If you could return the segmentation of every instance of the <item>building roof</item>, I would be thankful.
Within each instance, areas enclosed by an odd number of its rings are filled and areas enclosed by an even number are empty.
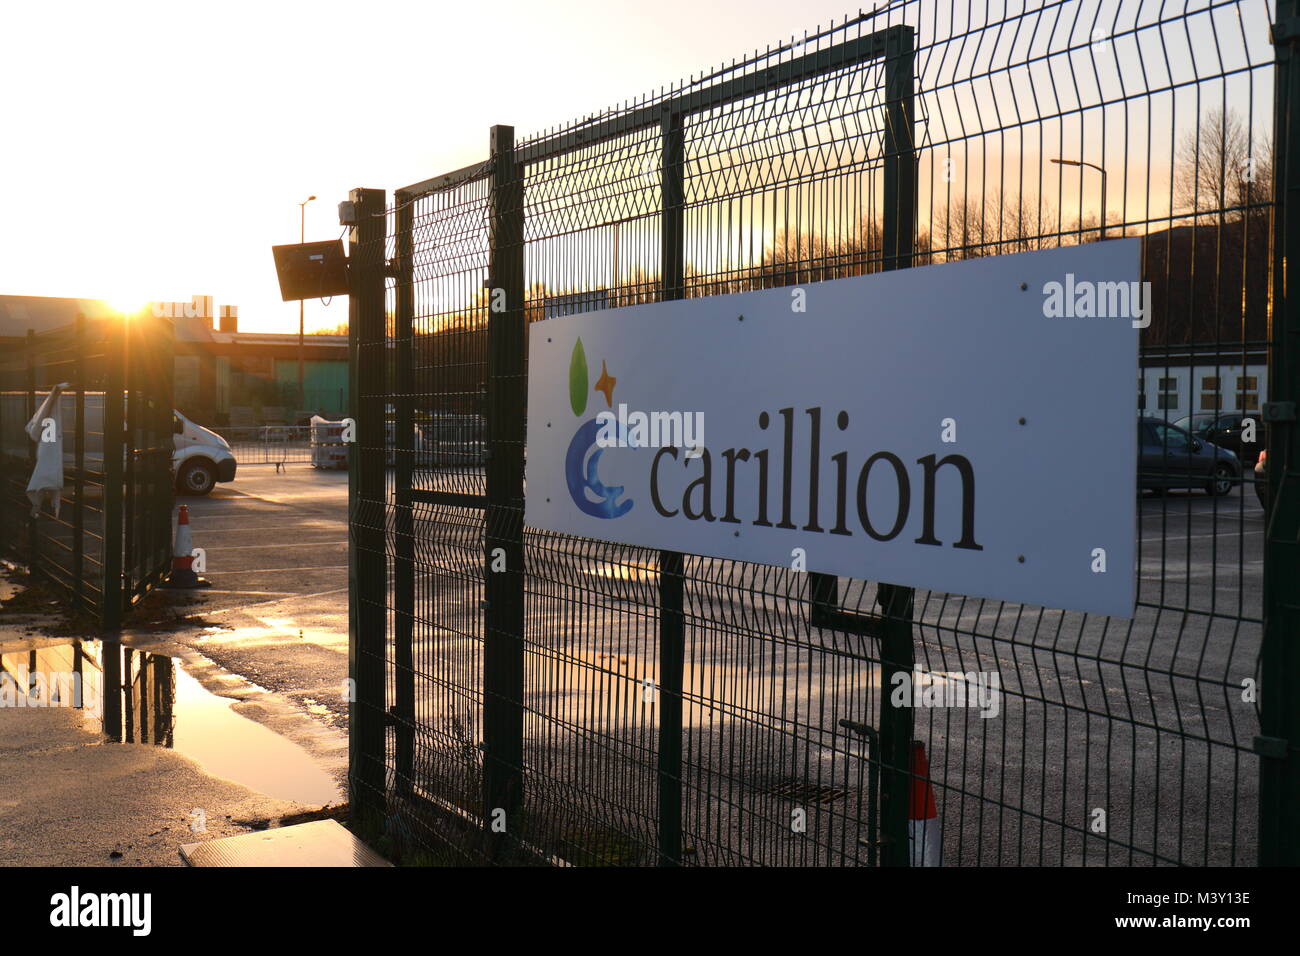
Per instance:
[[[75,323],[78,313],[92,320],[116,318],[118,311],[101,300],[61,297],[0,295],[0,339],[24,337],[29,330],[43,332],[70,326]],[[208,343],[226,345],[297,346],[297,333],[224,332],[210,327],[207,319],[177,318],[174,322],[176,341],[180,343]],[[308,334],[304,342],[311,347],[347,348],[348,335]]]
[[[205,320],[178,318],[174,322],[177,343],[191,342],[208,343],[224,345],[260,345],[267,346],[292,345],[296,347],[298,340],[298,333],[268,333],[243,331],[233,332],[223,331],[209,327]],[[320,334],[310,333],[305,336],[305,345],[346,348],[348,344],[348,335]]]
[[[73,298],[11,295],[0,295],[0,337],[24,337],[29,329],[41,332],[72,325],[79,313],[89,318],[107,318],[116,314],[114,309],[101,300]]]

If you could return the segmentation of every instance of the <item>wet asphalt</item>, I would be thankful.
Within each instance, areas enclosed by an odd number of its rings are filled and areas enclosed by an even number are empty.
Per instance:
[[[1195,490],[1140,498],[1139,610],[1133,623],[917,591],[917,659],[928,671],[998,672],[1003,696],[998,717],[987,720],[968,710],[916,711],[915,736],[925,742],[937,787],[947,860],[969,864],[1048,863],[1250,862],[1257,774],[1248,742],[1257,730],[1256,707],[1239,693],[1243,681],[1255,677],[1261,613],[1263,514],[1249,486],[1217,500]],[[193,633],[173,635],[228,670],[281,694],[334,728],[346,729],[347,615],[347,475],[290,463],[281,473],[268,464],[242,467],[237,481],[202,499],[189,499],[194,545],[204,549],[211,589],[196,593],[196,610],[209,624]],[[694,558],[697,580],[688,586],[688,641],[705,662],[686,677],[700,692],[686,710],[691,789],[727,807],[769,792],[796,770],[805,783],[837,787],[860,801],[861,750],[833,735],[842,716],[876,723],[880,694],[878,669],[837,665],[828,648],[784,657],[781,674],[757,666],[741,632],[718,624],[736,617],[719,562]],[[653,750],[654,714],[619,715],[608,701],[596,708],[641,744],[593,763],[573,722],[591,711],[591,695],[633,699],[643,680],[657,677],[644,605],[654,603],[650,590],[611,602],[597,630],[539,594],[530,601],[530,670],[560,667],[560,691],[530,697],[540,728],[564,729],[536,759],[552,761],[539,783],[577,776],[605,789],[651,788],[654,771],[631,753]],[[795,713],[800,753],[779,756],[774,767],[735,764],[749,720],[730,724],[719,716],[773,706],[772,693],[780,695],[775,725]],[[419,575],[418,593],[438,598],[427,606],[468,622],[477,617],[476,573],[467,565],[463,573]],[[730,863],[736,846],[747,861],[788,859],[783,826],[772,825],[770,835],[700,842],[700,858]],[[463,656],[468,675],[477,654],[469,623],[462,641],[449,632],[437,646],[421,633],[416,666],[439,666]],[[814,814],[817,844],[857,844],[865,834],[840,832],[859,814],[843,808]],[[775,606],[763,612],[768,640],[789,648],[807,640],[806,625]],[[547,559],[572,565],[573,581],[603,573],[586,554],[553,554]],[[628,550],[609,545],[595,551],[624,577],[639,559]],[[436,729],[442,709],[436,689],[418,687],[422,707]],[[474,559],[474,547],[460,547],[438,559],[438,566]],[[864,607],[869,597],[843,581],[844,603]],[[778,800],[764,816],[778,822],[787,810]],[[1105,832],[1093,829],[1098,810],[1104,810]],[[636,795],[608,793],[615,805]],[[650,579],[621,589],[654,588]]]
[[[242,465],[235,482],[220,485],[207,497],[177,499],[189,507],[193,547],[202,549],[209,589],[190,592],[191,613],[202,619],[206,626],[172,635],[234,673],[291,699],[304,710],[337,727],[346,727],[345,679],[347,674],[347,475],[345,471],[317,470],[306,464],[288,464],[278,473],[273,465]]]

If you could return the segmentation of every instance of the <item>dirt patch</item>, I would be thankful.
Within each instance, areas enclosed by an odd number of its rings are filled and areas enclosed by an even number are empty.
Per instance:
[[[136,630],[162,632],[196,628],[223,628],[227,626],[220,622],[211,620],[188,609],[202,603],[193,592],[181,591],[154,590],[145,595],[133,608],[124,625]]]

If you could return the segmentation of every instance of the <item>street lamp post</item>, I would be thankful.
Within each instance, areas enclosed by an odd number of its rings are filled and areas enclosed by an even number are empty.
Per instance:
[[[1106,236],[1106,171],[1102,166],[1085,161],[1056,158],[1050,160],[1054,164],[1078,167],[1087,167],[1097,170],[1101,177],[1101,193],[1100,197],[1101,205],[1099,233],[1099,239],[1104,240]]]
[[[297,380],[298,388],[297,392],[298,406],[294,413],[295,423],[297,414],[302,411],[305,403],[304,368],[305,336],[305,301],[300,298],[300,318],[298,342],[298,359]],[[299,203],[300,209],[300,244],[305,243],[305,205],[316,198],[313,194],[305,200]]]

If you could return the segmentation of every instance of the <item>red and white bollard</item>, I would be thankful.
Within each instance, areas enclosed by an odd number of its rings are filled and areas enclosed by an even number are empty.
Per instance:
[[[210,586],[210,582],[196,574],[193,568],[194,557],[187,505],[180,505],[173,550],[172,568],[170,573],[163,582],[162,587],[173,589],[185,589],[206,587]]]
[[[911,765],[912,776],[909,805],[909,835],[910,867],[942,867],[942,831],[932,784],[930,780],[928,761],[923,742],[914,740],[912,744]]]

